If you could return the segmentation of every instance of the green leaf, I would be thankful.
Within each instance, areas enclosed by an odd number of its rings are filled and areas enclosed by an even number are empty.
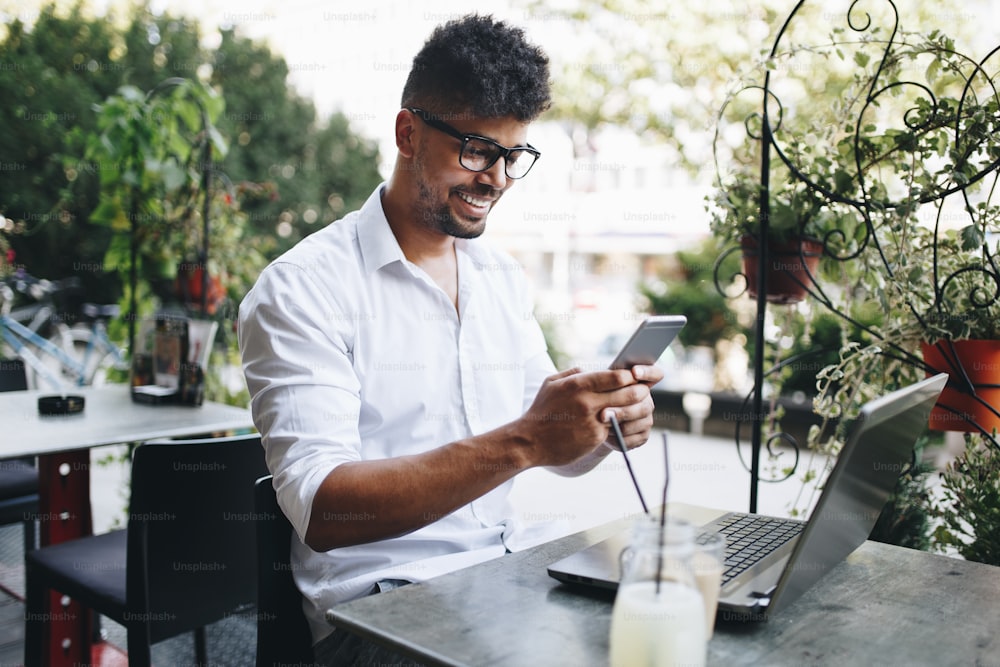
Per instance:
[[[854,180],[851,174],[842,168],[835,171],[834,178],[835,192],[838,194],[846,194],[852,192],[854,187]]]
[[[114,219],[122,214],[120,202],[116,199],[102,197],[101,201],[90,215],[90,221],[97,224],[111,226]]]
[[[941,61],[937,58],[933,58],[927,68],[925,74],[925,76],[928,82],[933,82],[937,77],[941,68]]]
[[[970,225],[960,230],[961,246],[962,250],[967,251],[974,250],[982,246],[985,241],[985,236],[982,229],[976,225]]]
[[[229,147],[227,141],[215,126],[209,126],[208,131],[210,140],[215,153],[215,159],[220,159],[226,156]]]
[[[187,175],[186,171],[182,169],[173,161],[169,161],[161,165],[161,174],[165,188],[169,191],[175,190],[184,185],[187,181]]]
[[[175,157],[178,162],[185,162],[188,160],[193,148],[186,138],[178,134],[170,134],[162,148],[167,152]]]
[[[183,122],[188,130],[195,132],[201,130],[201,113],[197,104],[187,100],[183,100],[176,104],[172,110]]]
[[[225,107],[225,100],[213,89],[209,87],[205,87],[201,89],[205,92],[201,97],[208,118],[211,123],[215,123],[223,112]]]

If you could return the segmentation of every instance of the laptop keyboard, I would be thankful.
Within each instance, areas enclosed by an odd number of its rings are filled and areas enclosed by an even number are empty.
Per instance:
[[[723,517],[711,527],[726,537],[726,546],[725,569],[722,580],[723,585],[758,562],[801,532],[805,526],[805,522],[797,520],[749,514],[732,513]]]

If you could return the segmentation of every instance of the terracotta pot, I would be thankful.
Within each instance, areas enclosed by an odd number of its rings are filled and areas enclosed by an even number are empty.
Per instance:
[[[933,371],[950,373],[949,381],[930,417],[930,429],[946,431],[978,432],[980,427],[988,432],[994,429],[1000,429],[1000,417],[994,412],[1000,412],[1000,340],[960,340],[956,341],[940,341],[933,345],[924,343],[922,347],[924,361]],[[971,384],[971,388],[965,380],[966,376]]]
[[[182,301],[192,307],[200,308],[202,292],[202,281],[203,267],[195,263],[184,263],[179,266],[175,283],[176,296]],[[219,277],[210,275],[207,283],[206,314],[214,314],[225,295],[225,290]]]
[[[784,242],[771,242],[768,247],[767,302],[778,304],[792,304],[803,300],[807,294],[807,288],[815,287],[814,276],[816,276],[823,249],[822,243],[814,239],[803,237]],[[758,270],[759,260],[757,238],[746,234],[741,240],[743,255],[743,271],[747,280],[749,296],[757,299]]]

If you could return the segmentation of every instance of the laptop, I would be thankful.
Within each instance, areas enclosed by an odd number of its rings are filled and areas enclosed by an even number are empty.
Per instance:
[[[720,616],[727,619],[764,620],[794,601],[866,540],[902,472],[912,463],[914,443],[927,426],[929,415],[949,377],[943,372],[864,404],[857,419],[849,425],[848,436],[808,522],[732,511],[707,524],[703,529],[727,534],[726,563],[718,608]],[[619,576],[619,555],[629,539],[627,530],[548,566],[549,575],[564,583],[616,590]],[[744,559],[737,550],[744,546],[760,551]]]

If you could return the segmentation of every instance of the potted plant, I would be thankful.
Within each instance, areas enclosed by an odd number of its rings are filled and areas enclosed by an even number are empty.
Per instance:
[[[993,350],[1000,335],[1000,249],[994,235],[1000,232],[1000,208],[991,202],[1000,163],[1000,98],[986,63],[957,52],[950,38],[937,31],[922,35],[898,30],[885,39],[876,34],[815,47],[798,46],[780,55],[831,53],[858,66],[837,100],[814,104],[802,99],[791,115],[771,93],[764,92],[766,113],[757,115],[742,146],[721,146],[722,129],[716,132],[717,189],[713,199],[712,228],[717,237],[730,245],[748,236],[771,244],[802,236],[820,241],[824,260],[820,272],[833,288],[820,287],[813,270],[802,283],[816,305],[840,316],[870,342],[848,345],[819,395],[820,408],[832,416],[850,412],[878,394],[921,377],[926,372],[945,371],[953,374],[949,389],[971,395],[987,415],[996,416],[996,405],[989,395],[997,381],[973,379],[976,372],[992,370],[998,363],[980,356],[973,367],[959,365],[956,352],[966,346]],[[761,153],[765,138],[774,153],[764,180],[751,165]],[[722,174],[723,147],[737,167]],[[956,427],[967,428],[962,412],[951,410]],[[875,310],[878,316],[867,321],[858,313]],[[764,69],[769,73],[779,67],[769,60]],[[984,344],[964,343],[971,338],[988,341]],[[797,251],[804,264],[808,251]]]
[[[826,380],[836,380],[838,389],[821,392],[821,409],[836,412],[848,406],[848,413],[879,392],[915,381],[925,374],[947,372],[952,378],[931,418],[931,429],[973,431],[989,436],[1000,427],[1000,236],[1000,207],[990,202],[998,177],[994,155],[1000,154],[1000,143],[996,138],[1000,121],[981,122],[996,115],[997,99],[981,103],[941,96],[932,103],[920,99],[911,120],[915,131],[906,153],[914,165],[897,184],[906,195],[893,199],[889,188],[877,181],[874,186],[885,198],[866,210],[870,233],[863,250],[853,260],[851,289],[841,292],[839,303],[822,302],[855,324],[859,307],[878,311],[877,324],[864,327],[871,344],[849,347]],[[887,134],[862,137],[870,146],[884,145]],[[951,161],[934,159],[944,153]],[[898,135],[888,140],[899,144]]]
[[[1000,242],[974,247],[975,241],[962,241],[974,236],[969,226],[962,233],[951,231],[934,236],[925,229],[918,230],[908,255],[934,258],[917,264],[911,259],[907,260],[910,269],[894,276],[886,286],[907,297],[900,299],[901,308],[889,312],[887,335],[901,347],[917,340],[925,373],[948,372],[950,380],[931,416],[930,427],[936,430],[992,433],[1000,428],[1000,272],[997,261],[1000,251]]]
[[[946,492],[939,503],[913,477],[897,493],[909,493],[912,505],[947,522],[930,536],[937,548],[954,547],[964,525],[966,535],[996,534],[1000,527],[994,514],[982,513],[969,486],[996,485],[995,476],[982,478],[983,461],[1000,453],[1000,281],[1000,208],[993,203],[1000,149],[997,95],[981,62],[956,53],[948,39],[936,34],[922,43],[923,53],[950,76],[916,86],[917,94],[906,98],[901,128],[860,122],[853,143],[874,167],[867,172],[876,176],[859,182],[869,197],[860,203],[868,232],[862,251],[852,258],[854,283],[841,293],[835,310],[851,320],[851,309],[878,310],[877,323],[866,328],[871,343],[846,347],[838,363],[821,372],[817,411],[830,418],[852,417],[865,401],[931,373],[946,372],[951,378],[930,418],[929,429],[968,432],[969,449],[943,476]],[[839,442],[834,438],[826,441],[835,454]],[[881,89],[890,92],[897,83],[890,81]],[[964,478],[971,473],[980,476],[978,481]]]
[[[843,119],[850,111],[844,108],[817,107],[820,117],[780,118],[781,160],[767,160],[767,202],[761,163],[762,127],[751,126],[740,145],[727,145],[722,137],[746,108],[737,103],[742,95],[759,89],[755,86],[745,86],[734,91],[721,107],[712,146],[715,166],[714,192],[708,198],[710,228],[715,238],[732,252],[739,251],[743,258],[743,273],[750,298],[757,298],[761,248],[765,248],[766,298],[769,303],[790,304],[801,302],[809,293],[817,293],[822,257],[841,258],[853,257],[864,242],[866,232],[864,216],[859,215],[853,199],[860,179],[870,165],[862,165],[855,178],[850,138],[842,133]],[[762,66],[756,73],[768,70]],[[734,165],[724,169],[723,163]]]
[[[760,177],[744,170],[720,180],[710,218],[711,230],[716,238],[738,246],[742,257],[742,273],[746,280],[748,296],[757,298],[761,243],[766,244],[767,298],[769,303],[788,304],[801,302],[810,290],[815,289],[820,263],[826,243],[833,241],[833,235],[844,224],[855,227],[854,219],[845,220],[814,191],[801,184],[786,182],[769,192],[767,229],[765,234],[762,224]]]
[[[993,565],[1000,565],[1000,452],[994,447],[984,446],[980,439],[968,435],[964,452],[954,461],[947,466],[941,476],[941,497],[934,507],[934,514],[941,521],[933,533],[937,548],[942,551],[955,551],[964,558]]]
[[[948,390],[969,396],[988,415],[997,415],[998,403],[990,394],[994,381],[977,379],[956,352],[974,338],[994,344],[1000,337],[1000,284],[997,207],[991,203],[1000,162],[1000,98],[995,87],[996,63],[959,54],[950,39],[937,31],[926,34],[906,33],[897,24],[882,32],[849,20],[853,34],[818,47],[797,45],[782,53],[776,44],[760,78],[744,89],[763,93],[753,113],[738,117],[748,128],[745,144],[716,149],[716,164],[735,165],[717,172],[713,232],[731,246],[747,233],[764,243],[787,226],[787,211],[793,211],[796,231],[818,226],[810,235],[822,241],[821,280],[808,284],[809,308],[824,308],[845,320],[860,336],[841,350],[838,362],[819,372],[815,408],[825,422],[810,432],[810,445],[836,456],[845,424],[869,400],[917,380],[929,372],[944,371],[952,375]],[[809,100],[808,87],[799,99],[779,99],[769,76],[782,70],[780,59],[800,53],[822,56],[853,72],[844,88]],[[947,395],[940,404],[955,425],[975,430],[969,437],[994,453],[1000,450],[995,430],[978,411],[951,406]],[[931,509],[918,472],[900,492],[910,497],[893,505]],[[995,363],[980,357],[971,362],[988,371]],[[926,521],[913,521],[916,530],[928,530]]]
[[[233,318],[225,297],[240,298],[245,287],[266,263],[260,247],[264,241],[246,241],[247,215],[240,207],[245,198],[273,195],[272,185],[243,182],[233,184],[215,164],[226,155],[227,143],[213,123],[222,115],[223,101],[210,86],[192,79],[170,78],[146,93],[125,85],[96,108],[98,129],[79,138],[100,180],[100,199],[90,221],[107,226],[113,232],[104,258],[108,270],[120,273],[127,316],[111,324],[112,335],[127,335],[132,353],[142,348],[137,343],[139,321],[159,312],[168,311],[208,321]],[[224,329],[220,339],[231,343],[234,339]]]
[[[198,197],[206,202],[213,151],[216,156],[225,155],[226,143],[212,123],[221,114],[223,102],[213,89],[194,80],[169,78],[148,93],[125,85],[97,107],[98,130],[84,137],[87,160],[99,168],[100,184],[99,204],[91,215],[91,222],[108,226],[114,233],[105,257],[106,266],[118,269],[126,289],[130,349],[134,347],[135,323],[140,316],[139,304],[156,295],[158,284],[174,275],[179,250],[188,248],[192,235],[201,235],[200,226],[205,223]]]

